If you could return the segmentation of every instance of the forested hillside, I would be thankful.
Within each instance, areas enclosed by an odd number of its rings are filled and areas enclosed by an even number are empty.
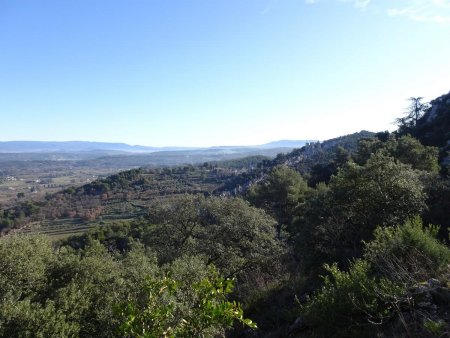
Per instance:
[[[318,170],[326,171],[326,181],[337,168],[334,162],[337,152],[341,151],[347,154],[354,153],[359,139],[373,137],[374,133],[363,131],[361,132],[322,142],[312,143],[286,154],[281,153],[273,160],[263,156],[252,156],[231,160],[205,162],[201,164],[147,169],[143,168],[124,171],[103,179],[99,179],[79,187],[72,187],[56,194],[47,194],[43,200],[31,200],[19,201],[14,207],[4,210],[0,216],[0,230],[8,232],[12,229],[60,235],[60,229],[62,233],[84,231],[88,228],[105,220],[126,220],[141,216],[147,207],[157,198],[187,193],[222,196],[242,196],[250,186],[263,179],[272,168],[282,164],[295,169],[314,180]]]
[[[398,119],[399,129],[398,131],[400,135],[410,134],[419,140],[425,145],[432,145],[440,148],[440,160],[443,165],[444,171],[450,164],[450,159],[449,155],[450,147],[450,92],[437,98],[428,103],[423,103],[421,98],[410,98],[411,106],[409,112],[405,117]]]
[[[450,334],[450,255],[449,240],[450,180],[448,173],[450,98],[447,94],[422,107],[417,97],[405,116],[398,118],[398,131],[373,133],[364,131],[319,143],[312,143],[271,160],[260,157],[167,168],[135,169],[46,196],[44,200],[23,202],[0,213],[3,236],[0,241],[0,336],[11,337],[445,337]]]
[[[223,163],[205,163],[195,166],[191,165],[179,167],[152,169],[135,169],[121,172],[103,179],[99,179],[80,187],[71,187],[55,194],[47,194],[44,199],[19,201],[16,206],[3,210],[0,216],[0,224],[4,233],[12,230],[46,232],[50,229],[63,227],[68,223],[75,223],[71,228],[74,231],[93,222],[130,219],[136,218],[145,214],[148,206],[158,199],[183,194],[196,194],[209,195],[214,194],[215,190],[229,180],[233,181],[237,176],[245,180],[246,174],[266,157],[251,157],[241,160],[227,161]]]

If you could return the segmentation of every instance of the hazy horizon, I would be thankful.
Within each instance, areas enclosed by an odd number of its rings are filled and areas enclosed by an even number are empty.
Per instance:
[[[395,129],[394,120],[404,112],[409,97],[422,96],[427,101],[450,91],[450,45],[446,43],[450,34],[450,1],[418,0],[381,1],[359,0],[285,0],[216,1],[196,0],[189,2],[134,1],[61,2],[53,0],[27,1],[3,2],[0,6],[0,115],[4,127],[0,140],[83,140],[153,146],[185,146],[256,145],[284,139],[311,139],[324,140],[363,130],[380,131]]]
[[[290,139],[283,139],[281,140],[273,140],[266,142],[258,144],[255,143],[251,144],[241,144],[237,145],[223,144],[219,144],[207,146],[197,145],[199,146],[187,146],[172,144],[157,146],[142,144],[134,144],[126,142],[116,142],[100,141],[78,140],[63,140],[59,141],[51,140],[0,140],[0,144],[3,143],[18,143],[22,142],[27,143],[37,142],[40,143],[89,143],[112,144],[118,144],[133,147],[163,148],[203,148],[226,147],[253,147],[263,146],[269,144],[281,142],[314,142],[319,141],[321,142],[325,140],[296,139],[298,140]]]

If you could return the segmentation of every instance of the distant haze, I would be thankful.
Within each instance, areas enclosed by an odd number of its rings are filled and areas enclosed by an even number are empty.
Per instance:
[[[145,152],[168,151],[207,149],[203,147],[152,147],[136,145],[130,145],[123,143],[94,142],[78,141],[56,142],[34,141],[6,141],[0,143],[0,153],[24,153],[47,152],[92,152],[96,151],[121,152]],[[287,148],[299,148],[310,142],[315,142],[310,140],[280,140],[261,145],[248,146],[244,145],[240,146],[225,146],[211,147],[215,149],[222,148],[226,149],[231,148],[259,148],[264,149]]]

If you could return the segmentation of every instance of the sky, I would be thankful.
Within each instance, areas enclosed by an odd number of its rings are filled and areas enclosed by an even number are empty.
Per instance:
[[[18,140],[65,141],[73,140],[118,142],[151,146],[198,146],[259,144],[282,139],[302,139],[323,140],[362,130],[378,131],[395,130],[394,120],[405,112],[409,97],[424,97],[426,102],[450,91],[450,0],[144,0],[0,0],[0,141]]]

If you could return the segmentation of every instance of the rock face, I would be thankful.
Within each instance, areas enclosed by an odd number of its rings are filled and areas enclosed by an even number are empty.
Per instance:
[[[350,153],[354,153],[357,149],[358,141],[365,138],[371,138],[375,136],[375,133],[363,130],[362,131],[347,135],[321,142],[310,143],[300,149],[296,149],[286,155],[286,156],[281,163],[274,163],[277,164],[284,164],[302,173],[308,172],[312,166],[318,163],[328,163],[328,161],[338,147],[342,147]]]
[[[449,93],[430,101],[430,107],[420,120],[419,118],[416,126],[411,131],[412,136],[420,140],[425,145],[438,147],[440,150],[440,163],[445,167],[450,167],[450,93]]]
[[[425,120],[428,124],[429,123],[434,120],[437,116],[437,113],[440,106],[441,105],[437,104],[433,106],[432,106],[429,112],[429,113],[426,114]]]
[[[450,139],[450,93],[449,93],[431,101],[429,109],[417,123],[413,131],[413,135],[420,140],[426,145],[441,147],[445,147]]]
[[[450,288],[446,285],[438,280],[433,278],[412,288],[409,290],[410,300],[410,306],[405,306],[400,316],[405,322],[410,329],[417,332],[411,332],[412,336],[422,337],[448,337],[450,333]]]

